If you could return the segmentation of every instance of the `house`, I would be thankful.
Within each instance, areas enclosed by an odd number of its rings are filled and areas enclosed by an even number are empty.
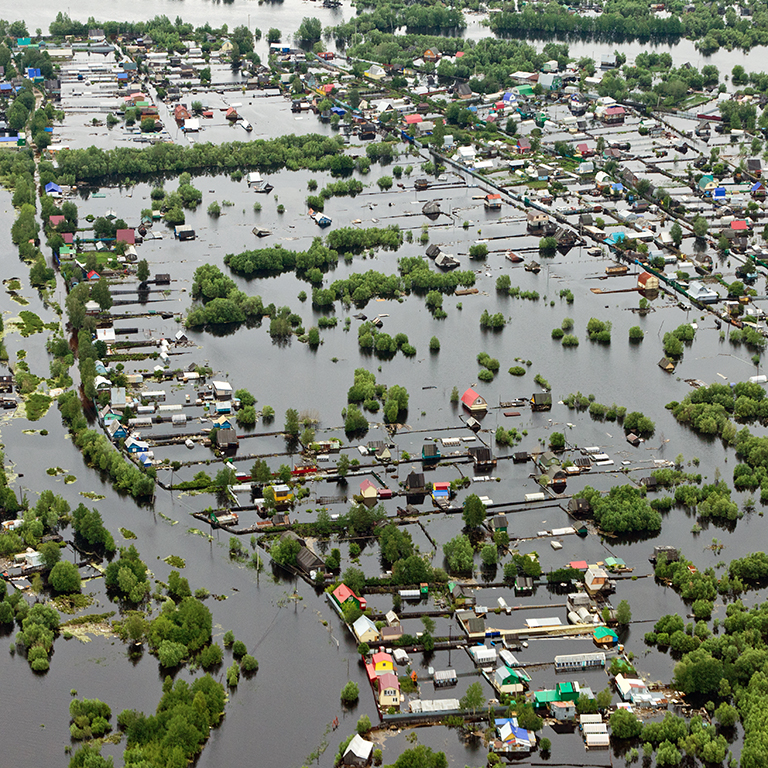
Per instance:
[[[494,515],[491,521],[491,527],[494,532],[499,531],[507,533],[508,529],[508,521],[507,516],[503,513],[499,513]]]
[[[690,284],[688,291],[691,298],[703,304],[710,304],[717,303],[720,299],[720,295],[706,284],[697,281]]]
[[[519,137],[516,146],[516,151],[519,155],[530,153],[532,149],[530,141],[527,137]]]
[[[575,516],[588,516],[591,512],[591,505],[587,499],[573,497],[569,500],[568,507],[568,512]]]
[[[609,125],[623,124],[626,116],[626,112],[623,106],[617,105],[616,106],[612,106],[605,109],[602,114],[602,123]]]
[[[124,426],[117,420],[110,420],[107,424],[106,429],[107,433],[113,441],[126,438],[128,434]]]
[[[535,411],[542,411],[551,410],[552,404],[552,395],[548,392],[541,392],[532,394],[531,402],[532,410]]]
[[[395,665],[393,657],[390,654],[383,651],[378,652],[373,654],[371,661],[373,665],[376,675],[379,676],[388,672],[394,672]]]
[[[311,576],[315,572],[323,572],[325,569],[325,562],[309,548],[303,545],[299,550],[296,557],[297,563],[297,567],[306,574]],[[275,525],[284,523],[278,523],[278,515],[274,515],[272,520]],[[283,536],[292,532],[286,531]]]
[[[497,657],[497,653],[495,648],[490,648],[484,645],[478,645],[470,648],[469,652],[478,667],[493,665],[496,663]]]
[[[472,413],[486,413],[488,406],[487,402],[475,389],[470,388],[461,396],[461,401],[464,407],[468,409]]]
[[[658,364],[659,367],[666,372],[671,373],[675,371],[676,366],[675,362],[666,357],[662,357]]]
[[[365,479],[360,485],[360,494],[365,502],[375,502],[379,494],[379,490],[370,479]]]
[[[462,82],[457,85],[454,90],[455,95],[460,99],[468,99],[472,97],[472,91],[471,86],[467,83]]]
[[[761,176],[761,160],[758,158],[751,158],[747,160],[747,169],[748,173],[758,178],[762,177]]]
[[[605,653],[601,652],[590,653],[563,655],[554,656],[555,672],[562,672],[579,670],[580,671],[588,668],[605,666],[606,658]]]
[[[574,720],[576,715],[576,704],[572,701],[555,701],[549,703],[549,712],[551,717],[561,722],[564,722]]]
[[[147,452],[149,449],[148,443],[136,439],[132,437],[128,437],[125,441],[125,447],[128,453],[135,454]]]
[[[609,585],[608,573],[604,569],[597,566],[590,566],[587,570],[584,580],[585,586],[589,594],[593,595],[606,589]]]
[[[379,706],[383,711],[392,707],[399,709],[400,703],[400,685],[397,677],[393,672],[389,672],[382,675],[378,678],[378,700]]]
[[[468,166],[473,166],[475,163],[476,154],[474,146],[459,146],[457,152],[459,161]]]
[[[407,494],[421,494],[425,493],[426,489],[425,477],[423,473],[419,473],[412,471],[407,477],[405,483],[405,490]]]
[[[435,670],[433,677],[433,683],[436,688],[450,687],[458,684],[458,678],[455,669],[448,669],[446,670]]]
[[[115,238],[117,242],[123,242],[129,245],[135,245],[135,231],[132,229],[117,229],[116,232],[116,238]]]
[[[230,428],[231,429],[221,429],[216,434],[216,444],[220,449],[225,450],[238,447],[239,443],[239,439],[235,430]]]
[[[220,429],[220,430],[233,429],[233,424],[227,416],[222,415],[212,421],[214,427]]]
[[[342,757],[342,765],[359,767],[366,766],[370,763],[373,747],[373,743],[364,739],[358,734],[354,734]]]
[[[544,227],[549,221],[549,216],[542,211],[536,210],[532,210],[527,213],[526,222],[528,232],[534,233],[538,233],[542,231]]]
[[[441,458],[441,454],[439,448],[435,442],[428,442],[422,445],[422,461],[432,462],[437,461]]]
[[[705,174],[700,177],[697,185],[700,192],[708,196],[712,194],[718,185],[714,180],[713,176]]]
[[[348,587],[342,583],[331,593],[334,600],[335,600],[339,607],[343,607],[345,603],[349,601],[353,602],[360,610],[366,610],[367,604],[365,599],[359,597]]]
[[[174,233],[174,237],[180,241],[184,241],[191,240],[195,239],[195,230],[191,226],[187,225],[179,225],[175,227]]]
[[[491,447],[481,446],[480,447],[471,447],[468,452],[473,461],[475,469],[480,470],[489,469],[497,464],[496,460],[494,459]]]
[[[440,59],[441,55],[438,49],[433,47],[425,50],[422,56],[423,60],[426,62],[436,63]]]
[[[364,72],[364,76],[370,79],[378,81],[383,79],[386,75],[386,71],[382,67],[377,64],[372,64],[369,69]]]
[[[292,502],[294,494],[289,486],[284,484],[280,484],[271,486],[275,501],[276,506],[287,506]]]
[[[606,53],[601,56],[601,69],[615,68],[617,65],[616,56],[612,53]]]
[[[487,210],[501,210],[501,195],[497,193],[495,194],[486,194],[484,201],[484,205]]]
[[[230,383],[222,381],[212,381],[211,384],[213,391],[214,398],[217,400],[231,400],[233,391]]]
[[[659,289],[659,277],[647,272],[643,272],[638,275],[637,285],[638,289],[648,291],[655,291]]]
[[[761,182],[757,182],[751,187],[750,192],[752,199],[765,199],[766,195],[766,189],[765,185]]]
[[[593,642],[599,647],[611,647],[618,644],[618,636],[613,630],[603,626],[599,627],[596,627],[593,633]]]
[[[516,578],[514,589],[516,595],[529,595],[533,593],[534,587],[534,582],[532,577],[518,575]]]
[[[362,615],[353,623],[352,628],[353,632],[359,643],[365,643],[370,644],[379,641],[379,632],[374,623],[368,616]]]
[[[525,679],[521,675],[521,670],[516,670],[506,666],[501,666],[494,671],[492,682],[495,689],[501,694],[508,694],[520,693],[525,690]]]
[[[381,637],[383,642],[393,644],[397,642],[404,634],[403,628],[399,624],[395,626],[382,627],[381,632]]]

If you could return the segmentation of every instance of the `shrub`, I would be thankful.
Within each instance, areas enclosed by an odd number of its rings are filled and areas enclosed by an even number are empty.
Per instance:
[[[357,701],[359,697],[359,687],[354,681],[350,681],[341,689],[341,701],[347,704]]]
[[[640,326],[634,326],[629,329],[629,337],[630,341],[641,341],[644,337],[644,333]]]
[[[517,365],[519,366],[514,366],[509,369],[509,374],[516,376],[521,376],[525,375],[526,371],[525,367]]]

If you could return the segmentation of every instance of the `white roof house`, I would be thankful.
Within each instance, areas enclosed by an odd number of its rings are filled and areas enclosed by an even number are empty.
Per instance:
[[[360,766],[365,765],[369,762],[373,748],[373,743],[362,738],[359,734],[355,734],[347,747],[342,758],[342,764],[347,765]]]
[[[369,617],[362,615],[352,624],[352,629],[359,642],[368,642],[372,640],[375,641],[379,638],[379,633],[374,623]]]
[[[472,656],[476,664],[480,666],[495,664],[497,657],[497,653],[495,648],[489,648],[485,646],[474,646],[469,649]]]

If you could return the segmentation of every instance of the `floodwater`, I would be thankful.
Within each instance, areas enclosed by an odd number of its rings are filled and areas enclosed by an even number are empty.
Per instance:
[[[638,317],[635,293],[594,294],[589,288],[632,288],[635,276],[598,281],[608,263],[578,248],[547,261],[536,276],[505,260],[508,247],[532,257],[539,238],[526,234],[523,214],[514,208],[491,214],[482,209],[483,190],[450,171],[441,187],[417,194],[412,188],[421,158],[403,155],[396,162],[415,171],[389,192],[378,192],[375,179],[392,171],[375,165],[361,180],[368,186],[358,198],[334,198],[325,204],[334,226],[398,224],[415,235],[398,253],[380,252],[339,265],[325,276],[325,284],[366,269],[395,274],[399,256],[421,255],[422,204],[437,198],[446,214],[429,226],[429,239],[477,272],[478,295],[445,297],[446,320],[434,320],[419,295],[346,310],[336,305],[337,327],[320,332],[323,343],[315,352],[297,341],[275,344],[264,327],[237,329],[226,335],[189,331],[192,346],[177,348],[179,364],[206,363],[236,388],[245,387],[276,410],[275,430],[289,407],[318,417],[321,434],[344,439],[342,413],[355,368],[368,368],[380,383],[405,385],[410,395],[407,426],[394,437],[395,455],[419,455],[425,438],[470,435],[450,429],[461,425],[459,412],[449,401],[451,389],[476,385],[491,406],[478,438],[491,445],[497,425],[529,431],[519,448],[531,451],[561,430],[572,445],[601,447],[615,460],[614,472],[594,472],[569,483],[568,494],[589,484],[604,490],[624,481],[617,475],[625,460],[632,479],[648,474],[655,459],[696,458],[704,478],[730,477],[736,456],[716,441],[704,441],[677,424],[663,405],[691,391],[687,380],[740,381],[756,372],[748,353],[721,340],[710,315],[684,310],[663,295],[652,302],[653,312]],[[157,581],[168,581],[167,555],[184,557],[192,590],[203,587],[226,600],[209,600],[217,639],[230,628],[260,662],[259,672],[232,692],[223,725],[214,732],[197,764],[205,768],[244,762],[301,766],[327,741],[317,764],[331,767],[337,747],[363,713],[375,720],[375,709],[354,644],[322,597],[306,584],[268,566],[261,574],[229,561],[227,533],[209,530],[189,515],[211,504],[211,498],[159,491],[153,508],[136,506],[83,464],[54,408],[35,425],[4,412],[0,426],[7,459],[19,475],[13,486],[31,499],[48,487],[69,501],[97,507],[120,545],[127,545],[117,528],[127,528]],[[90,644],[57,639],[49,673],[35,676],[22,657],[0,654],[0,674],[12,706],[6,708],[3,753],[6,764],[67,764],[69,690],[107,701],[115,714],[128,707],[153,712],[161,694],[162,672],[150,654],[131,662],[117,639],[96,637]],[[547,506],[510,512],[510,535],[521,538],[520,553],[538,552],[545,571],[582,558],[592,563],[614,553],[634,568],[632,578],[618,580],[616,600],[628,599],[635,620],[622,639],[649,680],[670,680],[675,660],[643,645],[643,635],[660,614],[689,611],[673,591],[654,584],[648,559],[654,543],[673,544],[702,568],[752,552],[765,529],[760,511],[743,517],[731,531],[704,522],[702,533],[691,533],[694,519],[677,507],[665,515],[662,532],[653,541],[623,542],[566,536],[559,552],[536,532],[571,524],[563,509]],[[170,292],[151,308],[186,313],[193,271],[204,262],[224,267],[224,254],[278,243],[295,250],[307,248],[320,231],[306,215],[307,182],[314,177],[321,189],[328,175],[285,171],[270,177],[274,192],[256,196],[245,184],[221,175],[194,178],[204,203],[186,219],[198,232],[197,240],[180,244],[162,224],[154,227],[165,235],[138,248],[153,272],[171,272]],[[249,23],[293,29],[304,15],[318,15],[326,25],[336,17],[312,3],[263,5],[152,3],[151,13],[180,14],[197,25],[217,13],[217,24]],[[645,413],[656,422],[655,435],[637,449],[626,444],[621,427],[568,409],[556,401],[576,390]],[[418,355],[382,360],[357,350],[357,319],[346,333],[343,321],[358,312],[385,314],[384,332],[407,334]],[[312,288],[291,274],[273,278],[234,281],[245,291],[300,314],[307,330],[321,315],[297,295]],[[112,209],[132,223],[149,204],[150,183],[101,190],[106,196],[78,198],[80,219]],[[296,119],[283,99],[254,103],[254,138],[284,132],[329,131],[312,116]],[[539,586],[535,595],[520,599],[508,589],[483,588],[482,600],[492,607],[500,595],[511,605],[531,606],[497,620],[519,627],[530,616],[555,615],[566,621],[561,597]],[[528,466],[499,460],[497,482],[473,484],[468,491],[490,496],[496,502],[519,501],[538,488]],[[451,765],[483,764],[486,751],[445,728],[418,729],[418,741],[447,752]],[[505,418],[497,404],[539,390],[532,377],[539,373],[550,382],[556,403],[551,412]],[[686,321],[700,327],[674,376],[658,369],[663,333]],[[33,372],[44,376],[49,368],[43,333],[25,339],[8,332],[4,338],[12,362],[22,348]],[[575,736],[545,732],[557,757],[568,753],[570,763],[609,764],[610,753],[587,754]],[[555,654],[590,647],[585,641],[535,641],[519,655],[524,662],[549,662]],[[212,455],[205,448],[157,448],[157,457],[202,463],[173,474],[175,479],[190,479]],[[435,514],[421,520],[439,547],[462,530],[460,516]],[[53,316],[28,284],[26,266],[7,255],[5,275],[20,274],[28,309],[49,321]],[[437,653],[432,663],[416,657],[414,667],[424,680],[427,666],[474,671],[463,651]],[[173,335],[179,323],[157,317],[119,322],[138,327],[140,339]],[[341,493],[333,484],[315,482],[310,500],[291,515],[300,520],[313,520],[318,497]],[[538,302],[501,296],[494,290],[497,276],[509,273],[513,285],[541,294]],[[613,322],[612,344],[591,344],[584,333],[590,316]],[[0,189],[0,240],[6,254],[15,253],[8,235],[13,218],[9,195]],[[279,436],[243,440],[239,453],[274,453],[285,449]],[[478,383],[476,355],[483,350],[502,363],[494,382]],[[564,348],[549,335],[567,317],[573,318],[579,348]],[[360,684],[361,701],[349,711],[341,707],[337,693],[349,678]],[[510,321],[501,332],[482,332],[478,321],[483,310],[503,313]],[[385,762],[390,764],[409,743],[402,732],[384,739]],[[374,543],[365,547],[358,563],[369,576],[382,571]],[[487,240],[491,253],[484,263],[469,262],[468,248],[479,239]],[[458,688],[437,693],[424,681],[424,698],[461,696],[472,677],[462,677]],[[55,9],[44,4],[30,10],[29,27],[49,23]],[[97,601],[89,611],[113,611],[99,581],[88,584]],[[536,668],[531,688],[548,687],[556,680],[552,668]],[[608,684],[605,673],[592,671],[578,680],[598,691]],[[403,462],[392,476],[376,470],[392,488],[408,474],[412,464]],[[452,480],[460,475],[456,465],[430,471],[429,480]],[[0,303],[4,318],[14,317],[21,307],[3,291]],[[212,200],[233,202],[216,221],[205,213]],[[421,529],[410,525],[415,544],[425,553],[433,547]],[[517,358],[533,362],[524,378],[507,374]],[[485,573],[478,565],[477,583],[501,581],[502,567]],[[78,479],[71,485],[45,471],[58,466]],[[630,346],[628,328],[642,326],[646,340]],[[194,390],[165,385],[172,403]],[[139,1],[125,10],[141,19],[150,5]],[[390,597],[378,595],[370,600],[377,609],[390,609]],[[257,242],[252,227],[271,228],[273,236]],[[373,423],[366,439],[383,439],[386,431]],[[298,460],[297,455],[270,459],[271,468]],[[422,622],[405,618],[405,632],[416,634]],[[726,545],[720,555],[707,548],[714,536]],[[341,543],[342,567],[351,564],[348,543]],[[129,372],[155,365],[150,361],[125,364]],[[459,631],[438,618],[437,634]],[[558,294],[567,287],[576,297],[570,306]],[[429,353],[430,337],[441,339],[440,353]],[[88,144],[88,137],[73,130],[73,145]],[[219,142],[230,129],[222,125],[211,129]],[[121,746],[104,748],[120,764]],[[347,494],[352,495],[361,479],[350,478]],[[342,721],[338,732],[328,732],[335,716]],[[495,448],[500,460],[515,449]],[[723,618],[726,608],[718,602],[714,615]],[[82,497],[85,491],[103,496],[99,501]],[[202,417],[201,409],[189,409],[190,419]],[[443,565],[439,548],[432,564]],[[61,284],[54,298],[64,304]],[[395,499],[384,506],[393,515]]]

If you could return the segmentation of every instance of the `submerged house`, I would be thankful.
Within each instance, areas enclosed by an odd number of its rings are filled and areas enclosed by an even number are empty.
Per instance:
[[[462,395],[461,400],[462,404],[472,413],[485,413],[488,407],[487,402],[476,390],[470,388]]]

